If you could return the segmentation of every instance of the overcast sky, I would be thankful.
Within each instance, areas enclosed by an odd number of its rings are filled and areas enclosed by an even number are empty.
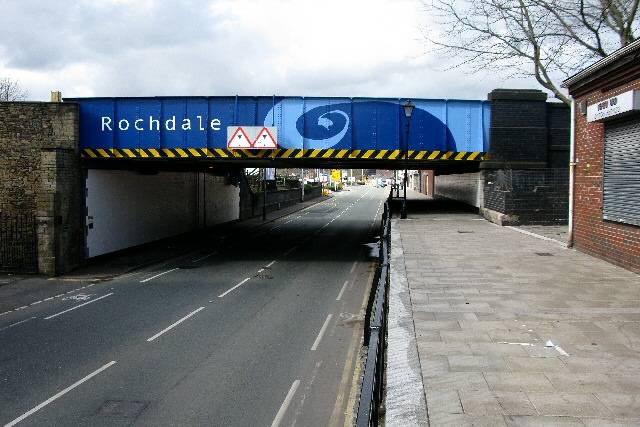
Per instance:
[[[434,29],[433,19],[425,13],[420,0],[222,0],[203,1],[105,0],[72,1],[0,0],[0,75],[18,79],[34,100],[48,100],[50,90],[61,90],[65,96],[253,95],[353,96],[485,99],[487,92],[496,87],[536,88],[535,82],[526,80],[507,80],[493,73],[469,75],[462,70],[447,69],[448,58],[439,57],[422,35]]]

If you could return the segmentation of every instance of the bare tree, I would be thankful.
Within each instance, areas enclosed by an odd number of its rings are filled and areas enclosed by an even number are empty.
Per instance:
[[[570,103],[569,99],[560,89],[559,80],[564,79],[590,63],[635,40],[638,29],[638,9],[640,0],[432,0],[425,4],[427,10],[435,14],[443,31],[437,36],[427,36],[442,52],[455,60],[455,66],[464,66],[473,73],[484,69],[505,71],[511,76],[533,76],[539,84],[565,103]]]
[[[4,78],[0,78],[0,101],[19,101],[26,100],[29,95],[28,91],[21,86],[18,81],[6,77],[2,77]]]

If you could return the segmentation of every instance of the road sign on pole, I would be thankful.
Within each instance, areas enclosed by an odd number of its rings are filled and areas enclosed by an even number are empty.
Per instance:
[[[266,149],[278,149],[277,134],[277,127],[249,126],[231,126],[227,128],[227,134],[228,138],[227,147],[229,149],[261,150]]]

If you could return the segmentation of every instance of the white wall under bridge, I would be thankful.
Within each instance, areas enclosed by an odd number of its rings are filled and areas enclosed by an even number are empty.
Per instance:
[[[202,227],[239,219],[240,192],[239,187],[224,183],[226,178],[200,172],[175,172],[165,171],[149,174],[126,170],[89,169],[86,182],[87,230],[86,242],[88,258],[191,231]]]

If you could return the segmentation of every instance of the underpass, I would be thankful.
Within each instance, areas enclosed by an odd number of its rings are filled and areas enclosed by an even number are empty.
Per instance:
[[[81,298],[58,298],[0,317],[0,341],[16,345],[0,345],[3,383],[0,400],[2,423],[21,422],[30,425],[185,425],[265,425],[275,421],[284,425],[341,425],[355,403],[353,378],[362,331],[362,311],[373,270],[367,244],[374,243],[386,190],[361,186],[257,229],[238,230],[230,244],[204,245],[188,255],[84,289]]]

